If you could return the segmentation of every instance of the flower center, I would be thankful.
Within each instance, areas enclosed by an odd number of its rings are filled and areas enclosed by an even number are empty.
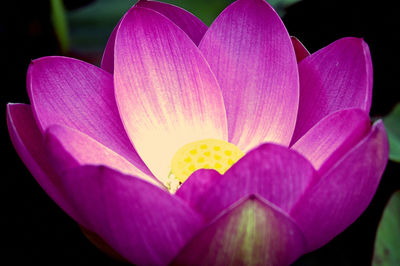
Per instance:
[[[193,142],[185,145],[178,150],[172,158],[171,167],[171,171],[168,177],[167,185],[169,190],[174,193],[179,187],[193,172],[199,169],[213,169],[217,171],[221,174],[223,174],[245,154],[237,147],[226,141],[214,139],[205,139],[199,141]]]

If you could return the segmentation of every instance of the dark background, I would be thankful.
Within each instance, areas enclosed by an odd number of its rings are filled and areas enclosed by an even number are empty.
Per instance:
[[[1,124],[2,150],[3,154],[2,167],[7,170],[3,171],[1,186],[1,218],[2,222],[1,231],[1,260],[7,265],[125,265],[108,258],[91,245],[80,232],[79,228],[42,190],[20,160],[10,142],[6,128],[5,107],[7,102],[18,102],[29,103],[25,87],[26,70],[31,60],[43,56],[60,54],[59,46],[50,19],[49,3],[45,1],[4,1],[1,10],[0,22],[2,71],[2,85],[1,102],[3,119]],[[399,90],[400,69],[399,64],[399,50],[397,37],[400,24],[397,10],[388,2],[369,4],[365,1],[317,0],[304,0],[287,8],[283,19],[291,35],[298,37],[311,53],[339,38],[347,36],[363,37],[370,47],[374,66],[374,95],[371,113],[371,117],[381,117],[388,113],[400,99],[394,93]],[[372,257],[375,231],[385,204],[394,190],[400,189],[399,164],[389,162],[376,196],[368,209],[353,225],[323,248],[300,259],[295,265],[369,265]],[[69,10],[92,1],[65,1]],[[80,54],[69,54],[82,59]],[[98,60],[91,57],[92,62]]]

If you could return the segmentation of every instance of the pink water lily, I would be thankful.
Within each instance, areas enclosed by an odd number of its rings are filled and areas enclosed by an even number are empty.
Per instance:
[[[101,69],[76,59],[56,56],[35,59],[28,68],[27,86],[31,104],[8,104],[7,118],[11,139],[18,153],[37,181],[52,199],[81,226],[96,234],[126,260],[136,265],[288,265],[303,254],[321,247],[355,221],[365,209],[373,197],[388,159],[388,141],[380,119],[372,125],[368,116],[372,94],[372,66],[368,45],[361,39],[351,37],[340,39],[311,55],[296,38],[291,38],[276,12],[263,0],[238,0],[226,8],[208,28],[197,18],[183,9],[167,4],[150,1],[140,1],[126,13],[111,35],[104,53]]]

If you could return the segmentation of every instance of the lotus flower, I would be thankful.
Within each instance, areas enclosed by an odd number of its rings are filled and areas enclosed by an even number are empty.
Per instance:
[[[140,1],[125,14],[109,39],[100,68],[75,59],[57,56],[35,59],[28,68],[27,86],[31,104],[8,104],[7,115],[10,135],[17,152],[38,182],[51,198],[81,226],[98,237],[129,262],[139,265],[193,264],[202,265],[288,265],[303,254],[323,246],[357,219],[372,199],[388,159],[388,142],[381,120],[371,125],[369,115],[372,93],[372,65],[368,46],[362,39],[349,37],[338,40],[310,55],[297,39],[291,38],[276,12],[264,0],[238,0],[226,8],[208,28],[196,17],[180,8],[159,2]]]

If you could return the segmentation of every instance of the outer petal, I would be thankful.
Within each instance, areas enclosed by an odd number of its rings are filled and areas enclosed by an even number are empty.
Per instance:
[[[112,74],[114,71],[114,54],[115,40],[118,29],[120,25],[121,21],[119,21],[111,33],[109,37],[105,48],[103,52],[102,60],[101,61],[101,68],[106,71]]]
[[[43,57],[32,62],[29,68],[27,86],[34,114],[37,120],[39,127],[43,133],[48,126],[55,124],[64,125],[78,130],[88,135],[121,155],[134,164],[141,170],[150,174],[149,171],[135,151],[126,134],[120,119],[114,97],[112,76],[108,73],[94,66],[75,59],[62,57]]]
[[[296,152],[287,148],[273,144],[265,144],[251,151],[235,164],[222,176],[214,176],[214,182],[211,188],[203,192],[202,189],[196,191],[193,187],[192,181],[196,185],[200,184],[194,179],[201,178],[201,175],[192,175],[182,186],[177,192],[176,195],[181,197],[189,203],[193,208],[197,210],[205,216],[207,220],[212,219],[230,205],[244,197],[254,194],[258,195],[276,205],[285,211],[289,210],[298,200],[310,182],[314,177],[315,171],[309,162],[303,157]],[[192,191],[188,194],[185,190]]]
[[[291,211],[290,214],[302,229],[306,236],[310,251],[318,248],[325,244],[342,231],[357,219],[369,204],[376,190],[388,159],[388,143],[383,124],[380,120],[372,128],[371,132],[355,147],[349,152],[328,172],[320,178],[319,182],[314,186],[310,187]]]
[[[232,206],[199,233],[187,244],[173,261],[172,265],[272,265],[278,265],[276,266],[288,265],[304,253],[306,247],[306,243],[301,231],[295,223],[287,216],[256,197],[252,196],[239,204]]]
[[[140,0],[135,6],[148,8],[158,12],[162,14],[168,18],[183,30],[192,40],[197,46],[206,31],[207,31],[207,26],[199,19],[191,13],[179,7],[169,4],[160,2],[152,1]],[[111,34],[108,41],[102,58],[101,67],[108,72],[113,73],[114,67],[114,48],[116,33],[121,22],[119,22]]]
[[[51,164],[46,151],[42,136],[36,124],[29,105],[21,104],[7,104],[7,118],[8,128],[12,142],[18,154],[31,173],[39,184],[45,191],[65,212],[78,221],[80,220],[75,210],[69,201],[61,187],[58,176],[54,170]]]
[[[364,137],[369,133],[370,127],[370,120],[368,115],[360,109],[348,109],[338,111],[329,115],[320,121],[291,147],[306,157],[321,174],[327,170]]]
[[[291,40],[295,51],[297,62],[299,63],[305,58],[311,54],[309,52],[304,46],[296,37],[292,36],[291,35]]]
[[[227,113],[228,123],[229,141],[246,151],[265,141],[288,145],[294,129],[299,101],[298,74],[295,53],[288,33],[277,13],[263,0],[239,0],[228,7],[219,15],[204,36],[199,46],[217,78],[222,89]]]
[[[117,33],[114,77],[117,102],[125,128],[141,157],[155,175],[160,179],[167,178],[170,168],[170,163],[173,156],[180,147],[190,142],[208,138],[221,139],[226,139],[226,118],[222,95],[216,80],[203,57],[195,45],[182,30],[165,17],[156,12],[149,9],[136,7],[127,13]]]
[[[63,185],[68,192],[80,214],[85,218],[85,223],[91,231],[95,232],[120,254],[132,263],[138,265],[166,265],[179,251],[185,244],[199,229],[202,223],[201,218],[179,199],[160,189],[150,184],[132,176],[128,176],[104,167],[87,166],[71,170],[63,179]]]
[[[348,108],[359,108],[368,113],[371,105],[372,89],[372,66],[370,54],[368,46],[362,39],[349,37],[338,40],[304,59],[299,65],[300,85],[300,101],[298,117],[295,132],[292,141],[293,144],[316,123],[327,115],[335,111]]]
[[[94,165],[104,165],[126,174],[133,175],[159,186],[163,186],[152,177],[150,177],[143,173],[121,156],[88,136],[76,130],[70,128],[54,125],[55,126],[50,126],[46,132],[45,138],[47,147],[52,157],[55,169],[57,169],[60,174],[68,169],[77,167],[81,165],[89,164]]]

